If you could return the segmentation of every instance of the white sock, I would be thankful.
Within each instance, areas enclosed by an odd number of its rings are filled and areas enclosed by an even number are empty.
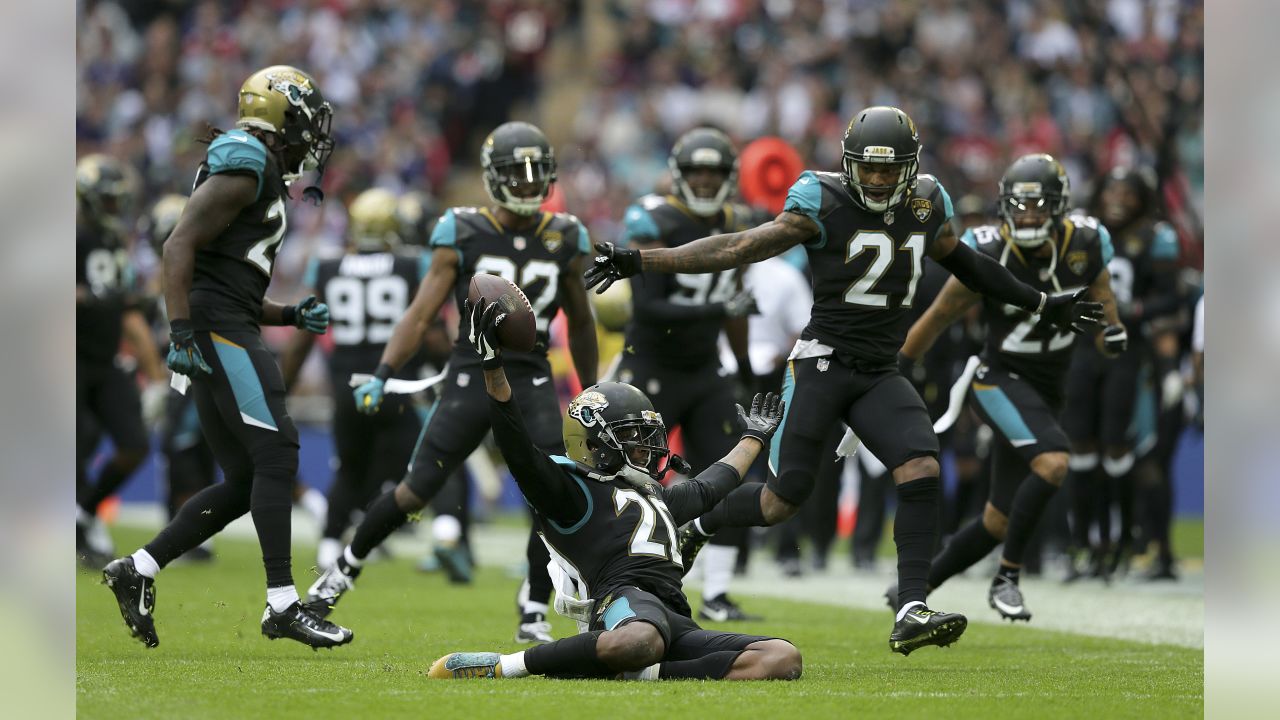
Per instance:
[[[524,659],[525,651],[520,651],[516,653],[501,656],[499,665],[502,677],[507,678],[515,678],[530,676],[530,672],[526,669]]]
[[[340,540],[333,538],[321,538],[317,552],[317,568],[322,572],[327,570],[337,563],[338,558],[342,556],[343,546]]]
[[[659,680],[660,663],[656,663],[638,671],[631,671],[623,673],[623,680],[629,680],[648,681]]]
[[[707,544],[699,554],[703,564],[704,580],[702,594],[704,601],[713,599],[727,592],[731,582],[734,566],[736,562],[738,551],[738,547]]]
[[[267,601],[273,612],[279,613],[285,610],[300,599],[295,585],[267,588]]]
[[[140,549],[131,555],[134,561],[135,569],[145,577],[154,579],[160,568],[156,560],[144,549]]]
[[[348,565],[354,568],[358,568],[362,566],[363,560],[355,557],[350,546],[350,544],[344,548],[342,555]]]
[[[299,500],[299,504],[321,524],[326,521],[328,509],[328,501],[324,494],[313,488],[308,488],[303,493]]]
[[[910,610],[917,605],[924,606],[923,601],[911,601],[902,606],[899,610],[896,616],[896,621],[901,621]]]
[[[526,614],[537,613],[545,617],[548,614],[549,608],[548,604],[539,602],[525,601],[522,608],[522,612]]]
[[[454,546],[459,542],[462,532],[462,526],[457,517],[445,514],[436,515],[432,523],[432,538],[438,544],[448,547]]]

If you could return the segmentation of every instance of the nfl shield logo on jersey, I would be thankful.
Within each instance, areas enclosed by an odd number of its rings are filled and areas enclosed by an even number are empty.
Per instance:
[[[542,240],[547,250],[553,253],[557,251],[563,244],[563,236],[561,232],[556,230],[549,230],[542,234]]]
[[[1073,251],[1067,255],[1066,261],[1069,268],[1075,275],[1082,275],[1088,267],[1088,254],[1084,251]]]
[[[522,236],[516,236],[513,240],[513,245],[514,249],[518,251],[522,251],[526,248],[527,244],[526,239]]]
[[[932,210],[932,204],[928,199],[922,198],[916,198],[911,201],[910,206],[911,211],[918,221],[922,223],[927,221],[931,214]]]
[[[820,358],[816,365],[818,372],[826,372],[829,367],[829,360],[826,358]]]

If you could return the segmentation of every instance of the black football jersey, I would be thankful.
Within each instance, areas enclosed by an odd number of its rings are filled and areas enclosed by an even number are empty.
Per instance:
[[[231,130],[216,137],[209,146],[206,159],[199,168],[193,189],[203,184],[211,176],[220,172],[252,175],[258,179],[258,196],[256,201],[243,209],[217,238],[197,252],[190,295],[191,319],[195,330],[239,330],[258,331],[261,319],[263,299],[270,281],[277,252],[286,230],[285,197],[281,173],[274,157],[257,138],[241,130]]]
[[[869,366],[892,366],[909,328],[911,310],[919,300],[918,293],[925,257],[942,229],[954,214],[952,203],[943,185],[931,175],[921,174],[916,187],[902,206],[889,213],[874,213],[856,205],[840,173],[804,171],[790,190],[783,210],[808,216],[821,227],[821,236],[806,245],[815,298],[810,321],[801,338],[814,339],[835,349],[841,356]]]
[[[714,314],[691,316],[675,320],[658,313],[646,313],[641,298],[646,296],[656,302],[695,307],[726,302],[736,294],[741,284],[739,267],[713,273],[644,273],[631,280],[634,313],[626,331],[626,346],[631,353],[655,359],[664,365],[676,367],[700,367],[710,363],[719,363],[718,340],[724,317]],[[720,214],[709,218],[697,217],[675,196],[647,195],[629,207],[624,216],[623,244],[654,243],[673,248],[711,235],[744,231],[759,224],[765,219],[748,207],[734,203],[726,204]]]
[[[691,613],[681,585],[684,570],[680,563],[676,524],[663,498],[663,486],[651,482],[642,487],[620,478],[604,482],[587,478],[569,457],[551,456],[565,473],[583,489],[588,499],[586,514],[576,525],[561,526],[537,512],[541,534],[587,586],[592,596],[598,599],[622,586],[634,586],[652,593],[674,610],[687,616]]]
[[[329,308],[331,321],[329,334],[335,346],[329,360],[331,372],[340,377],[353,372],[368,372],[377,366],[397,323],[405,313],[431,260],[428,253],[352,252],[341,256],[329,258],[313,258],[307,269],[305,282]],[[410,364],[400,370],[396,377],[413,377],[417,368]]]
[[[1113,253],[1108,230],[1091,216],[1073,215],[1064,219],[1061,239],[1054,255],[1047,258],[1015,246],[1003,236],[1000,226],[988,225],[971,228],[961,237],[963,242],[1007,267],[1016,278],[1040,291],[1053,295],[1072,293],[1091,284],[1112,258]],[[1021,376],[1042,392],[1052,397],[1059,397],[1077,336],[1069,331],[1062,331],[1021,309],[984,296],[981,314],[987,330],[982,358],[988,365],[1005,369]]]
[[[122,317],[129,304],[134,282],[133,268],[127,251],[116,233],[106,228],[78,224],[76,235],[77,268],[76,283],[78,288],[84,288],[90,296],[85,302],[78,302],[76,307],[77,347],[77,361],[102,365],[111,365],[117,353],[122,333]]]
[[[1168,223],[1144,221],[1135,224],[1121,232],[1117,232],[1113,239],[1115,253],[1107,266],[1111,276],[1111,284],[1121,319],[1126,325],[1131,342],[1140,341],[1144,336],[1140,327],[1143,322],[1176,309],[1180,305],[1176,296],[1175,265],[1180,254],[1176,233]]]
[[[487,208],[453,207],[444,213],[433,229],[430,241],[431,247],[451,247],[458,253],[460,266],[454,290],[457,306],[461,308],[468,295],[471,278],[477,273],[488,273],[500,276],[521,288],[533,308],[537,333],[536,349],[530,353],[503,352],[504,361],[543,364],[546,360],[550,324],[559,310],[559,293],[562,282],[581,281],[571,277],[570,264],[576,257],[593,253],[587,229],[572,214],[543,212],[533,226],[518,230],[505,229]],[[463,317],[450,363],[452,367],[479,364],[479,358],[470,346]]]

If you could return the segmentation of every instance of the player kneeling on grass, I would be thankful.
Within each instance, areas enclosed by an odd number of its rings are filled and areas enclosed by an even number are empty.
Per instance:
[[[578,621],[583,633],[506,656],[495,652],[451,653],[435,661],[428,674],[433,678],[509,678],[536,675],[564,678],[692,679],[797,679],[803,670],[800,652],[785,639],[703,630],[693,620],[680,582],[684,573],[676,541],[676,528],[709,510],[741,482],[742,475],[768,443],[783,414],[782,401],[775,395],[755,396],[750,413],[738,408],[745,429],[739,443],[721,460],[690,481],[667,488],[659,483],[669,467],[685,465],[667,450],[666,428],[647,397],[629,384],[605,382],[586,389],[570,403],[564,423],[565,456],[548,456],[531,443],[503,369],[495,329],[508,316],[484,299],[467,308],[472,343],[481,356],[494,436],[520,489],[535,512],[541,533],[561,571],[562,587],[572,587],[579,600],[557,602],[557,607]]]

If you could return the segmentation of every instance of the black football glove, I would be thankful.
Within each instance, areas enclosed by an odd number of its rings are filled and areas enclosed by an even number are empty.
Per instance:
[[[1124,353],[1127,349],[1128,340],[1126,328],[1122,325],[1110,325],[1102,332],[1102,349],[1104,354],[1109,357],[1115,357]]]
[[[1082,288],[1069,295],[1048,296],[1040,313],[1042,318],[1060,330],[1080,334],[1102,323],[1104,317],[1102,303],[1080,301],[1080,299],[1088,288]]]
[[[756,438],[767,448],[773,435],[781,423],[785,412],[785,404],[782,400],[780,395],[773,393],[755,395],[751,405],[751,410],[749,415],[740,404],[736,405],[739,420],[745,427],[742,436]]]
[[[620,248],[611,243],[596,243],[594,247],[599,254],[595,259],[595,264],[584,273],[586,289],[590,290],[598,285],[597,294],[603,294],[616,280],[632,277],[641,271],[641,260],[640,251]]]
[[[501,313],[498,303],[490,303],[482,298],[473,306],[469,300],[464,300],[463,313],[469,320],[468,338],[482,361],[481,366],[485,370],[495,369],[502,366],[501,350],[497,340],[497,328],[506,317],[506,313]]]

